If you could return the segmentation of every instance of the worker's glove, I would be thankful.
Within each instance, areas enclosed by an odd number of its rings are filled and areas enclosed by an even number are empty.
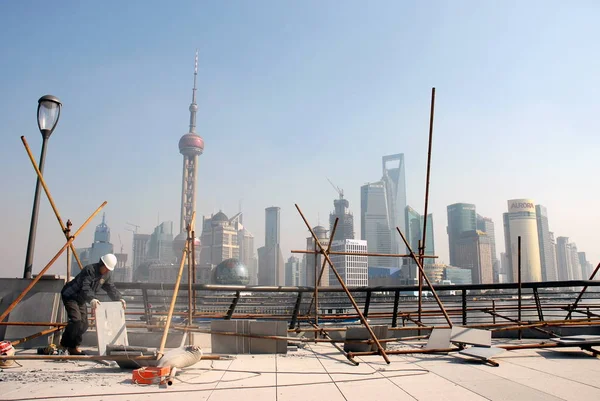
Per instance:
[[[123,299],[120,300],[120,301],[122,305],[123,309],[126,309],[126,301]]]
[[[93,299],[90,303],[92,310],[95,310],[96,309],[99,304],[100,306],[100,301],[97,299]]]

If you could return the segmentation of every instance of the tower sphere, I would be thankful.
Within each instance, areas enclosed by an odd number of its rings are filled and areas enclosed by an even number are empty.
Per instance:
[[[182,155],[191,155],[189,156],[198,155],[202,155],[204,148],[204,140],[199,135],[192,133],[188,133],[183,135],[179,141],[179,150]]]

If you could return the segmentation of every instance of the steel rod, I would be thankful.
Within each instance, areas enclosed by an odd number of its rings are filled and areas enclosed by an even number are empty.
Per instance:
[[[396,258],[400,257],[409,258],[411,254],[395,254],[373,253],[352,252],[330,251],[329,254],[332,255],[337,255],[360,256],[364,256],[387,257],[396,257]],[[314,254],[312,253],[318,254],[323,253],[318,250],[314,251],[304,250],[292,250],[291,253],[306,254]],[[423,257],[427,259],[437,259],[439,256],[424,255]]]
[[[315,281],[315,291],[314,295],[309,304],[308,311],[310,311],[312,307],[313,302],[317,297],[318,293],[317,288],[321,283],[322,277],[324,272],[327,267],[327,262],[324,258],[321,270],[319,276],[318,281]],[[330,253],[331,245],[333,241],[334,236],[336,232],[339,218],[336,217],[330,238],[330,240],[327,246],[327,253]],[[316,262],[316,253],[315,255],[315,264]],[[316,320],[316,324],[318,325],[318,320]],[[316,275],[316,269],[315,271],[315,277]]]
[[[388,365],[391,362],[387,356],[383,347],[379,342],[377,337],[371,328],[369,324],[361,312],[359,307],[332,262],[327,253],[323,253],[323,255],[327,260],[338,281],[346,293],[350,301],[357,312],[361,321],[369,333],[371,337],[375,342],[379,351],[379,352]],[[319,248],[324,251],[323,247],[301,210],[297,204],[295,204],[296,209],[297,209]]]
[[[47,329],[37,333],[28,336],[18,340],[12,341],[10,343],[14,346],[31,340],[45,335],[53,333],[62,329],[62,327],[52,327],[54,328]]]
[[[572,307],[569,311],[566,317],[566,320],[570,319],[572,314],[572,311],[577,308],[577,306],[579,302],[583,296],[588,287],[587,285],[582,288],[582,289]],[[594,270],[589,279],[589,281],[592,281],[600,268],[600,263],[599,263]]]
[[[418,267],[422,274],[424,279],[427,283],[438,305],[443,313],[446,320],[449,326],[452,327],[453,325],[449,316],[444,307],[433,286],[426,275],[423,267],[420,262],[417,258],[401,230],[397,226],[396,228],[398,232],[402,238],[406,246],[409,250],[412,259],[416,262]]]
[[[79,234],[100,211],[107,203],[105,200],[101,205],[84,223],[56,254],[50,261],[41,271],[11,304],[2,314],[0,317],[0,322],[2,322],[8,315],[33,287],[43,276],[47,271]]]
[[[34,157],[24,136],[21,136],[21,139],[28,154],[30,160],[35,170],[38,177],[39,182],[42,186],[45,192],[56,217],[67,240],[69,239],[69,235],[66,231],[67,227],[63,222],[61,217],[56,206],[48,188],[44,179],[41,171],[37,165]],[[70,248],[79,266],[80,270],[84,268],[73,244],[71,244]]]
[[[521,249],[521,236],[518,236],[518,320],[519,324],[522,319],[522,280]],[[518,335],[519,340],[523,339],[522,338],[522,332],[523,331],[519,330]]]

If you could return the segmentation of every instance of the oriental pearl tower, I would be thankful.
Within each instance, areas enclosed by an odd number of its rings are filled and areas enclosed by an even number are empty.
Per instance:
[[[176,252],[182,250],[187,237],[186,230],[187,225],[191,223],[192,216],[196,206],[198,156],[202,154],[204,149],[204,139],[196,133],[196,115],[198,108],[196,101],[196,87],[198,67],[198,52],[196,52],[195,59],[193,92],[192,97],[192,101],[189,107],[190,115],[189,132],[182,136],[179,142],[179,150],[183,157],[180,223],[180,232],[174,240],[173,247]],[[195,238],[195,242],[199,241]]]

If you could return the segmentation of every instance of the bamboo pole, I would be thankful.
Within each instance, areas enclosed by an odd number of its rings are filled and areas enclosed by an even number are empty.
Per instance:
[[[189,242],[187,241],[182,252],[182,256],[180,264],[173,294],[163,333],[158,353],[159,357],[163,356],[168,334],[169,328],[171,324],[171,321],[176,302],[180,284],[187,255],[189,251]],[[192,219],[190,225],[194,225],[195,215],[195,210],[192,215]]]
[[[67,231],[67,226],[64,224],[56,206],[39,168],[26,140],[24,136],[21,136],[21,139],[28,154],[30,160],[35,170],[39,180],[45,192],[56,217],[67,240],[69,239],[69,235]],[[81,271],[84,268],[81,262],[73,244],[71,243],[69,247],[75,257]]]
[[[21,339],[15,341],[11,341],[11,344],[14,346],[45,335],[53,333],[62,329],[62,327],[52,327],[54,328],[47,329],[37,333],[28,336]]]
[[[380,343],[377,337],[371,328],[368,322],[360,310],[360,309],[341,277],[337,271],[328,254],[324,253],[322,254],[326,259],[340,284],[344,290],[350,301],[357,312],[361,321],[369,333],[372,339],[374,340],[380,354],[388,365],[390,361],[386,354],[386,352]],[[324,249],[298,205],[296,203],[295,205],[305,224],[309,230],[319,248],[323,253]]]
[[[413,251],[401,230],[396,226],[397,231],[401,236],[405,244],[409,250],[412,258],[416,262],[419,269],[423,275],[423,279],[424,278],[433,294],[435,299],[444,315],[445,318],[449,326],[452,327],[453,325],[445,309],[434,288],[425,273],[422,265],[415,255]]]
[[[96,210],[64,245],[44,268],[30,283],[22,292],[13,302],[2,314],[0,317],[0,322],[2,322],[8,315],[33,287],[43,276],[47,271],[66,249],[74,240],[79,234],[100,211],[107,203],[105,200]]]

